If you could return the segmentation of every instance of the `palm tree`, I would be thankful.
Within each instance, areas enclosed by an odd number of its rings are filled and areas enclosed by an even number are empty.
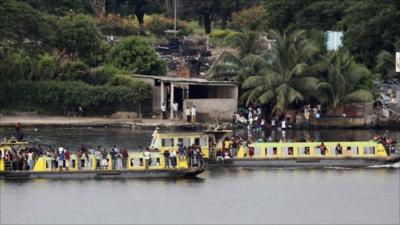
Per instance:
[[[347,51],[341,50],[339,51],[331,52],[325,57],[323,62],[326,67],[326,75],[324,78],[315,88],[318,92],[318,98],[320,102],[325,103],[328,107],[328,113],[336,113],[340,107],[348,103],[363,103],[372,101],[373,97],[372,93],[368,90],[360,88],[359,84],[365,79],[367,79],[371,74],[369,70],[365,67],[356,63]]]
[[[251,31],[246,32],[236,32],[226,37],[224,41],[225,45],[230,46],[234,48],[238,51],[238,55],[226,51],[221,54],[219,62],[212,66],[207,75],[210,79],[217,80],[230,80],[242,83],[247,77],[255,75],[259,73],[264,67],[267,62],[264,58],[257,54],[262,53],[263,48],[259,33]]]
[[[224,41],[224,45],[232,47],[238,50],[240,59],[241,58],[243,58],[247,55],[260,53],[263,48],[262,44],[261,35],[259,32],[251,31],[245,31],[241,32],[234,32],[226,37]]]
[[[214,80],[230,80],[238,82],[243,83],[246,78],[260,73],[268,62],[262,57],[254,54],[250,54],[241,59],[232,54],[228,52],[224,52],[222,56],[222,62],[215,65],[209,70],[208,77]]]
[[[267,53],[266,57],[267,63],[260,74],[248,77],[243,84],[242,87],[247,90],[240,98],[246,102],[246,105],[253,104],[273,104],[273,108],[272,113],[276,115],[280,115],[286,111],[290,104],[303,100],[306,92],[307,93],[314,89],[319,80],[312,75],[313,68],[309,65],[315,55],[319,53],[320,49],[318,43],[308,38],[305,31],[300,30],[289,33],[280,34],[274,31],[269,32],[275,41],[272,49]]]

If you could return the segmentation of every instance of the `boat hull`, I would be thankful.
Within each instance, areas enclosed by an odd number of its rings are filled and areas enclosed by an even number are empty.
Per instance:
[[[191,168],[187,169],[171,169],[149,170],[120,170],[86,171],[46,171],[42,172],[26,171],[4,171],[0,172],[0,179],[69,179],[78,179],[99,178],[103,179],[116,178],[187,178],[194,177],[205,170],[202,168]]]
[[[400,157],[394,157],[385,159],[371,158],[353,158],[331,159],[316,158],[304,159],[295,158],[289,159],[261,159],[251,158],[239,159],[225,160],[222,162],[213,162],[209,161],[207,165],[211,167],[215,166],[236,167],[264,167],[287,168],[325,168],[334,167],[357,168],[393,164],[400,161]]]

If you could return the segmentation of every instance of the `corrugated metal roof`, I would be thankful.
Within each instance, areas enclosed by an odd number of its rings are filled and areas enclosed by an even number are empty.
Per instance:
[[[191,84],[202,84],[207,85],[205,84],[216,85],[222,85],[237,86],[238,84],[237,82],[229,81],[211,81],[203,78],[199,78],[189,77],[188,78],[184,77],[178,77],[164,76],[144,75],[138,75],[134,74],[133,77],[137,78],[141,78],[154,79],[167,82],[175,82],[179,83],[179,82]]]

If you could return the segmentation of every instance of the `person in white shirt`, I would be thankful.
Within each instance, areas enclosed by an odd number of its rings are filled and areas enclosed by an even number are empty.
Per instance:
[[[166,107],[165,103],[162,103],[161,107],[162,115],[162,119],[166,119],[167,117]]]
[[[281,123],[281,127],[283,131],[284,130],[286,129],[286,121],[284,118]]]
[[[196,122],[196,107],[194,104],[191,109],[191,122],[194,123]]]
[[[185,110],[185,114],[186,118],[187,121],[185,122],[189,122],[187,123],[191,122],[191,111],[189,107],[187,106]]]
[[[172,109],[173,107],[173,112],[174,118],[178,119],[178,105],[179,107],[178,103],[175,102],[172,106],[173,106]]]
[[[146,149],[143,154],[144,156],[145,162],[145,164],[146,170],[150,164],[151,154],[149,150],[150,149]]]

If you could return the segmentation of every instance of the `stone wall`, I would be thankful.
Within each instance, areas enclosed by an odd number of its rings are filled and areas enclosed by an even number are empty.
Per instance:
[[[227,121],[232,119],[233,114],[237,109],[237,99],[185,99],[183,105],[185,109],[187,105],[188,106],[195,104],[196,106],[199,121],[214,120],[223,121]]]

